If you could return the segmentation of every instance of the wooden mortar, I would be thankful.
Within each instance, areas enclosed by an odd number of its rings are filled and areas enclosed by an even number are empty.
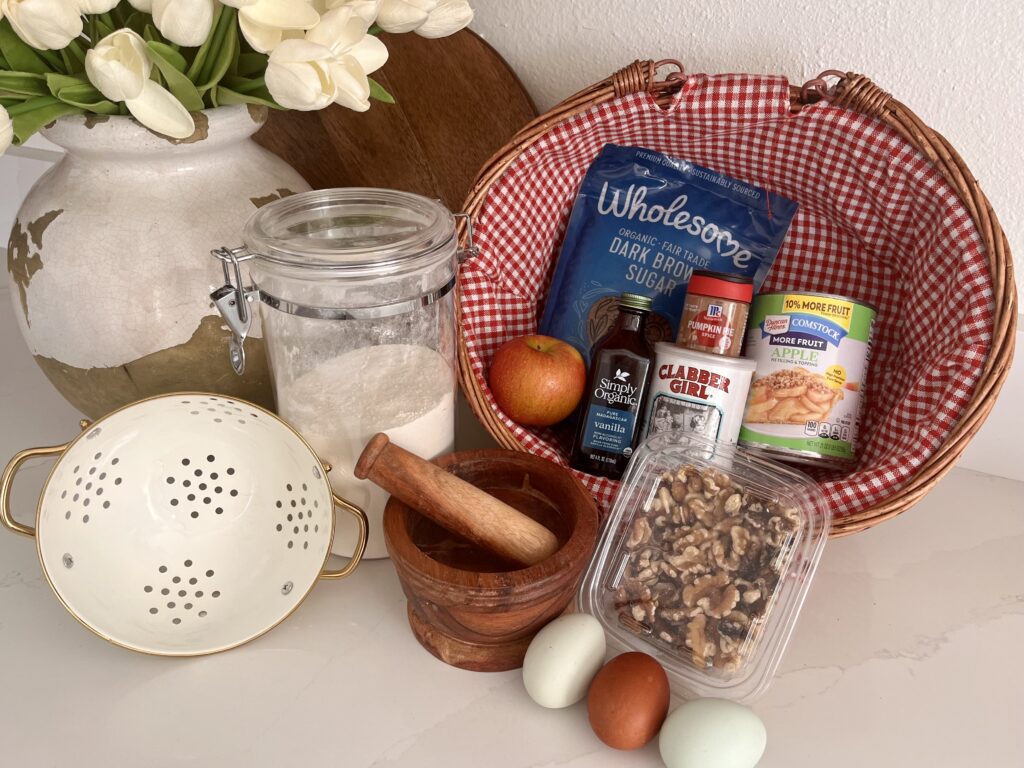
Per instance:
[[[385,541],[405,594],[410,625],[418,641],[436,657],[456,667],[478,671],[501,671],[520,667],[529,642],[544,625],[564,611],[574,597],[595,546],[598,532],[598,511],[591,494],[567,469],[526,453],[503,450],[480,450],[446,455],[432,463],[492,495],[551,529],[561,545],[553,555],[527,568],[487,552],[468,541],[441,528],[392,495],[386,506],[383,521]]]

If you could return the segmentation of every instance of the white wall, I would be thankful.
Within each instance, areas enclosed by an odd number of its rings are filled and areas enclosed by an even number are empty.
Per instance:
[[[541,111],[636,59],[677,58],[692,72],[761,72],[785,75],[798,85],[828,69],[862,72],[912,108],[927,123],[945,135],[964,157],[999,213],[1017,258],[1018,290],[1024,289],[1024,156],[1020,127],[1024,120],[1024,3],[1019,0],[472,0],[477,14],[473,26],[512,64]]]
[[[512,64],[541,111],[636,59],[677,58],[692,72],[761,72],[784,75],[799,85],[829,68],[864,73],[912,109],[928,124],[945,135],[965,159],[997,210],[1015,255],[1017,290],[1024,296],[1024,147],[1020,127],[1024,122],[1024,2],[1020,0],[472,0],[477,12],[474,27]],[[1017,361],[995,410],[960,462],[964,467],[1024,480],[1024,461],[1008,447],[1018,444],[1024,424],[1024,329],[1016,337]]]
[[[472,28],[486,37],[516,70],[542,110],[636,58],[680,58],[690,72],[736,71],[782,73],[798,84],[829,68],[864,72],[913,108],[927,123],[944,133],[969,164],[998,211],[1016,256],[1018,292],[1024,293],[1024,156],[1018,140],[1024,119],[1024,2],[1018,0],[686,0],[472,0],[478,14]],[[1005,447],[1017,444],[1024,424],[1024,363],[1017,364],[995,411],[961,462],[977,470],[1024,480],[1024,463]],[[30,157],[0,157],[0,232],[7,233],[19,201],[47,166],[46,142],[34,141]],[[1017,333],[1018,360],[1024,359],[1024,333]]]

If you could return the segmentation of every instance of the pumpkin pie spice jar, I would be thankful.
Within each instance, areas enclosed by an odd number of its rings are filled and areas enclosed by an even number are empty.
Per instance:
[[[690,350],[732,357],[739,357],[747,322],[749,307],[753,297],[753,281],[750,277],[707,271],[694,271],[689,282],[676,343]]]

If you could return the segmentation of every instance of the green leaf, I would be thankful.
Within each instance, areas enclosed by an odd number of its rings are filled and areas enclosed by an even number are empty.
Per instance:
[[[6,96],[39,96],[48,94],[46,78],[40,74],[21,72],[0,71],[0,91]]]
[[[74,71],[74,61],[66,48],[60,50],[59,53],[63,66],[63,71],[70,73],[70,72]]]
[[[265,73],[269,57],[265,54],[252,52],[241,52],[238,58],[236,74],[241,77],[251,77],[257,75],[261,76]]]
[[[148,41],[153,40],[163,41],[163,38],[151,23],[152,19],[151,14],[134,11],[128,15],[124,26],[134,31]]]
[[[234,8],[222,6],[222,13],[207,42],[211,44],[210,53],[206,58],[202,73],[196,82],[196,86],[201,94],[214,87],[225,75],[232,62],[238,54],[238,26],[236,22],[236,12]]]
[[[195,85],[184,74],[186,63],[184,57],[168,45],[160,42],[151,41],[147,43],[150,53],[150,57],[165,81],[167,89],[190,111],[197,111],[203,109],[203,100]]]
[[[395,98],[382,86],[378,82],[372,78],[368,78],[370,86],[370,98],[386,103],[392,104],[396,103]]]
[[[87,84],[62,88],[57,96],[63,103],[75,106],[92,113],[113,115],[119,113],[119,108],[117,104],[104,98],[102,94],[92,86]]]
[[[21,40],[14,31],[8,19],[2,19],[0,23],[0,51],[8,64],[9,68],[15,71],[40,74],[44,74],[54,69],[39,53]]]
[[[117,114],[119,110],[118,105],[108,100],[83,76],[77,77],[52,73],[46,76],[46,82],[51,94],[62,102],[78,107],[86,111],[101,114]]]
[[[112,17],[111,13],[99,14],[97,17],[101,28],[108,29],[112,31],[120,27]]]
[[[84,72],[85,52],[79,40],[76,39],[71,41],[67,47],[62,52],[62,56],[66,51],[70,59],[69,73]]]
[[[171,65],[180,73],[184,74],[187,64],[185,57],[176,49],[169,44],[157,41],[152,41],[147,44],[151,52]]]
[[[101,16],[94,16],[95,22],[95,33],[96,37],[93,41],[94,45],[107,36],[111,34],[115,31],[115,27],[110,23],[108,14],[104,14]]]
[[[262,88],[266,88],[263,76],[256,78],[246,78],[234,76],[228,76],[221,83],[230,89],[243,94],[255,92]]]
[[[45,83],[50,94],[55,96],[62,88],[84,84],[89,84],[88,79],[84,76],[75,76],[56,73],[48,73],[45,77]]]
[[[284,109],[275,102],[266,87],[262,84],[246,93],[231,89],[220,83],[215,89],[217,96],[217,100],[220,105],[241,104],[252,104],[265,106],[279,110]]]
[[[197,50],[186,75],[194,83],[199,83],[208,58],[213,47],[216,36],[222,20],[230,9],[219,3],[215,9],[211,32],[207,39]]]
[[[16,144],[22,144],[41,128],[63,116],[73,114],[80,114],[86,110],[70,104],[64,103],[52,96],[41,96],[11,107],[9,113],[12,119],[15,140]]]

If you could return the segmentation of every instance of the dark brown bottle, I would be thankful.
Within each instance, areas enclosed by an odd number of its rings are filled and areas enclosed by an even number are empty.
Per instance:
[[[645,336],[646,323],[652,304],[652,298],[624,292],[620,297],[618,317],[611,331],[597,342],[591,350],[587,387],[580,408],[577,429],[570,457],[571,467],[587,473],[617,479],[621,477],[640,438],[642,406],[649,384],[654,353]]]

